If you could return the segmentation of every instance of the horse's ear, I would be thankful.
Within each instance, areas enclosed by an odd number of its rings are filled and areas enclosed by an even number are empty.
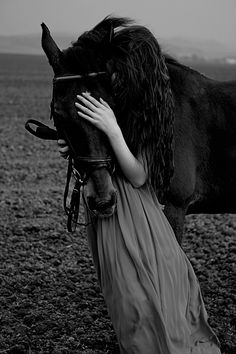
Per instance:
[[[53,39],[47,26],[43,23],[41,24],[42,30],[42,36],[41,41],[42,47],[49,61],[49,62],[53,69],[55,74],[60,74],[63,72],[62,57],[62,53]]]

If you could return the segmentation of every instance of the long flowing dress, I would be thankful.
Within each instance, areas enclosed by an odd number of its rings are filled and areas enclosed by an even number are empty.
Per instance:
[[[95,219],[87,229],[89,243],[97,270],[103,295],[114,327],[122,354],[220,354],[218,339],[207,322],[207,315],[201,294],[199,284],[189,260],[179,245],[172,229],[152,189],[146,184],[140,188],[135,188],[123,178],[115,177],[114,182],[118,194],[117,209],[112,217]]]

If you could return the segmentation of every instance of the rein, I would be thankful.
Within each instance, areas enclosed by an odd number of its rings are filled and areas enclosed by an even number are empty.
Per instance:
[[[82,223],[78,222],[79,211],[81,195],[81,188],[83,188],[87,182],[90,174],[86,171],[82,176],[77,166],[86,165],[88,170],[90,171],[94,169],[105,168],[112,174],[115,168],[111,157],[102,158],[92,157],[77,156],[69,138],[63,128],[63,125],[60,124],[60,131],[66,139],[72,151],[72,155],[69,155],[66,182],[64,191],[63,204],[65,212],[67,216],[67,230],[70,232],[74,232],[77,225],[87,226],[91,223]],[[58,140],[58,131],[54,129],[50,128],[46,125],[34,119],[30,119],[25,124],[25,129],[38,138],[50,140]],[[54,89],[57,82],[75,80],[94,77],[102,75],[107,75],[107,73],[102,71],[103,72],[92,72],[85,75],[66,75],[54,77],[53,82],[53,87]],[[67,203],[71,178],[72,174],[75,179],[75,184],[72,192],[69,207]],[[54,118],[54,122],[55,124],[54,108],[54,93],[51,104],[51,118]],[[32,124],[36,126],[35,131],[31,126]],[[83,194],[85,206],[87,204]],[[54,125],[58,128],[57,124]]]
[[[81,187],[83,188],[86,184],[89,177],[89,173],[85,173],[82,177],[78,169],[75,166],[75,162],[81,162],[88,165],[92,164],[95,169],[103,168],[103,167],[107,168],[110,173],[112,174],[115,168],[111,158],[98,159],[94,158],[89,158],[77,156],[74,160],[70,155],[68,161],[67,177],[66,182],[64,193],[63,203],[65,212],[68,218],[67,221],[67,230],[70,232],[74,232],[77,225],[88,226],[90,222],[86,223],[82,223],[77,221],[78,220],[80,203]],[[67,206],[67,200],[69,189],[70,182],[72,173],[75,179],[75,184],[71,196],[70,207]],[[84,202],[88,209],[89,209],[83,194],[82,194]]]

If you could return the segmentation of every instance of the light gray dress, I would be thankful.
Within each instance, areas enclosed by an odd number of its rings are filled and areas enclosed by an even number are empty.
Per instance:
[[[123,179],[116,177],[114,183],[118,194],[117,209],[113,216],[106,218],[97,218],[88,228],[88,238],[100,281],[102,291],[119,343],[121,354],[220,354],[218,339],[207,322],[207,315],[201,294],[199,284],[189,260],[177,242],[173,231],[154,193],[147,184],[137,189]]]

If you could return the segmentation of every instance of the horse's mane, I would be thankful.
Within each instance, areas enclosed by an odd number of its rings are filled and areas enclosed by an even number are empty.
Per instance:
[[[165,60],[166,65],[169,66],[174,66],[179,68],[183,71],[185,71],[192,74],[196,76],[199,76],[205,79],[209,79],[208,80],[210,79],[206,77],[205,74],[202,73],[189,66],[186,65],[180,62],[175,58],[168,54],[164,54]]]
[[[163,54],[156,39],[148,29],[142,26],[131,24],[132,20],[125,18],[121,18],[107,17],[92,30],[83,34],[73,46],[72,51],[79,47],[87,42],[92,47],[102,42],[105,34],[108,30],[109,26],[113,28],[115,33],[106,52],[108,64],[115,76],[113,84],[114,96],[116,107],[115,111],[117,119],[129,147],[136,156],[141,155],[146,163],[150,183],[154,188],[161,202],[168,189],[173,172],[173,128],[174,106],[168,71]]]

